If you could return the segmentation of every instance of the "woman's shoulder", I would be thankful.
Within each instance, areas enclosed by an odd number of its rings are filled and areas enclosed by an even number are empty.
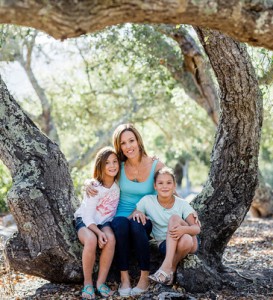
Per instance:
[[[148,164],[152,165],[155,164],[156,166],[156,171],[162,168],[163,166],[164,168],[164,163],[159,160],[160,159],[155,156],[146,156],[147,165]]]
[[[164,163],[159,160],[158,161],[156,167],[156,171],[157,171],[164,167],[166,165]]]

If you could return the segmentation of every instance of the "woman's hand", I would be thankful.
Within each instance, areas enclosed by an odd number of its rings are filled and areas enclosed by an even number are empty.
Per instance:
[[[95,180],[91,179],[91,180],[86,181],[84,185],[83,189],[87,194],[89,197],[93,197],[97,195],[98,193],[97,189],[96,188],[97,185]]]
[[[140,211],[136,210],[135,210],[132,215],[133,220],[138,222],[139,223],[141,222],[144,226],[146,223],[147,218],[145,214]]]

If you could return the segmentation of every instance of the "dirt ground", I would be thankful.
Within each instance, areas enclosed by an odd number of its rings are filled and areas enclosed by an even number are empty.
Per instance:
[[[150,286],[150,296],[142,297],[138,299],[176,299],[225,300],[268,300],[273,299],[273,219],[260,219],[247,217],[230,241],[223,257],[225,265],[228,267],[228,273],[233,279],[233,285],[224,287],[221,291],[212,290],[204,294],[188,294],[174,285],[170,293],[161,294],[160,296],[153,296],[153,291],[158,294],[159,285]],[[43,279],[9,270],[3,255],[3,245],[6,238],[0,231],[0,300],[39,299],[81,299],[81,285],[52,284]],[[117,282],[111,287],[117,289]],[[119,296],[115,296],[111,299],[121,299]]]

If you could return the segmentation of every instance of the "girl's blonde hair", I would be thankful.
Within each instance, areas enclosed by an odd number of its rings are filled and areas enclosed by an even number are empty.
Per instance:
[[[104,173],[106,162],[108,158],[111,154],[114,154],[118,157],[115,151],[112,147],[105,147],[101,149],[100,149],[97,154],[95,160],[94,170],[93,174],[93,178],[100,182],[102,185],[103,181]],[[118,180],[119,178],[119,171],[118,173],[115,177],[114,180]]]
[[[121,149],[121,135],[126,131],[131,131],[135,136],[139,147],[140,153],[140,158],[145,155],[146,157],[147,155],[143,142],[142,138],[140,134],[133,124],[128,123],[126,124],[122,124],[117,127],[113,134],[113,144],[118,157],[119,161],[123,162],[127,160],[127,158],[123,153]]]
[[[154,182],[155,184],[158,176],[163,174],[167,174],[171,176],[175,184],[176,182],[175,177],[173,169],[172,169],[168,167],[163,167],[163,168],[158,170],[154,175]]]

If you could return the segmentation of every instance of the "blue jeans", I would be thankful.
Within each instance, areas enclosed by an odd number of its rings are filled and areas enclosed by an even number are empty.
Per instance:
[[[166,240],[164,240],[161,244],[160,242],[159,248],[159,252],[164,255],[166,255]],[[197,239],[198,246],[196,252],[193,254],[197,254],[199,250],[201,243],[201,241],[198,235],[196,235]]]
[[[86,226],[81,217],[77,217],[76,220],[75,219],[73,223],[77,233],[78,233],[78,232],[82,227],[86,227]],[[100,230],[104,227],[109,226],[107,227],[111,227],[111,222],[107,222],[103,224],[98,224],[97,226]]]
[[[129,270],[129,264],[130,244],[132,244],[135,250],[139,264],[140,270],[145,271],[149,271],[150,261],[149,236],[152,230],[152,224],[150,220],[147,220],[146,224],[144,225],[126,217],[116,217],[111,221],[111,226],[116,238],[116,252],[117,264],[120,271],[125,271]]]

